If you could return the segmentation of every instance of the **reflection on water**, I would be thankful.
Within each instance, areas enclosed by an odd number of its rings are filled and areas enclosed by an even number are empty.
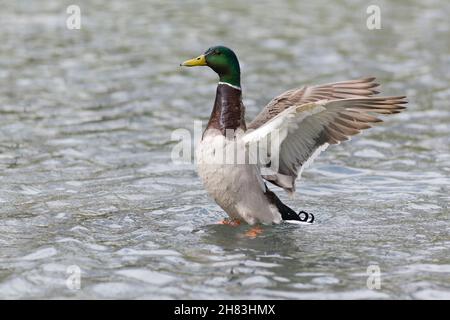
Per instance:
[[[250,5],[235,1],[194,4],[190,1],[163,3],[156,1],[81,1],[82,30],[65,29],[65,10],[60,1],[46,0],[38,3],[9,1],[2,5],[0,59],[0,298],[256,298],[450,298],[450,225],[449,221],[450,147],[450,71],[449,5],[447,1],[381,3],[382,30],[369,31],[366,27],[366,1],[339,1],[332,6],[318,2],[303,4],[294,1],[262,2]],[[249,226],[234,228],[215,225],[225,214],[207,197],[192,165],[173,165],[170,160],[172,130],[182,127],[192,130],[194,120],[207,120],[215,93],[215,75],[207,69],[180,70],[178,63],[220,42],[234,48],[242,61],[244,101],[250,119],[274,96],[287,89],[307,83],[322,83],[370,75],[378,76],[385,94],[407,94],[410,102],[408,111],[387,119],[386,123],[344,144],[329,148],[304,175],[294,200],[283,198],[291,207],[315,213],[316,224],[265,226],[262,235],[252,240],[243,236]],[[73,264],[81,268],[81,290],[71,290],[66,286],[67,268]],[[367,288],[367,268],[372,265],[381,267],[381,290]]]

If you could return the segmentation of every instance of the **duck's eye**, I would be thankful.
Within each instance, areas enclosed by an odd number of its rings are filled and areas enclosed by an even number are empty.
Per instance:
[[[214,53],[218,55],[222,54],[221,53],[221,52],[217,50],[216,49]]]

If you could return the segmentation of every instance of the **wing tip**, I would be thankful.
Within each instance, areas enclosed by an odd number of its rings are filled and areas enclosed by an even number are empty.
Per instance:
[[[376,77],[370,76],[366,77],[365,77],[361,80],[364,80],[364,82],[372,82],[376,80]]]

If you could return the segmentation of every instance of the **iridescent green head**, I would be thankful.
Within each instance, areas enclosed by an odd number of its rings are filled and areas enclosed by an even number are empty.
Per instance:
[[[216,72],[219,76],[220,82],[224,82],[240,88],[240,68],[238,60],[236,54],[230,49],[226,47],[222,46],[216,46],[210,48],[203,54],[193,59],[185,61],[180,65],[189,67],[198,66],[208,66]]]

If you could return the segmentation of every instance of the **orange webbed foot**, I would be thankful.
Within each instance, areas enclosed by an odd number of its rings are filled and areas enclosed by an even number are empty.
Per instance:
[[[241,223],[241,221],[237,219],[224,219],[220,221],[219,222],[218,224],[226,225],[230,226],[235,227],[239,226]]]
[[[259,226],[255,226],[253,227],[245,233],[245,236],[251,239],[253,239],[255,238],[263,232],[263,229]]]

